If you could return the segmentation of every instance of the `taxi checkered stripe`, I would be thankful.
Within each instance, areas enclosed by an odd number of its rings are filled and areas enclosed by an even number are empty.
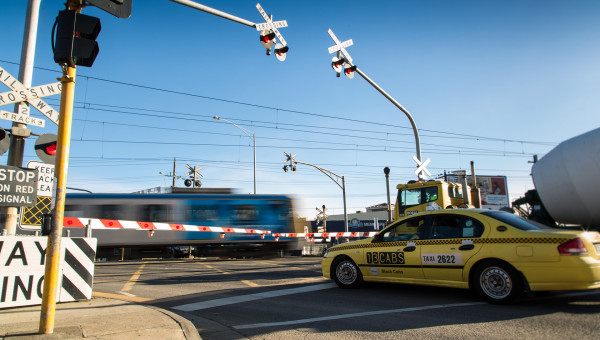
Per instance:
[[[474,244],[498,244],[521,243],[541,243],[550,244],[554,243],[559,244],[569,240],[568,238],[536,237],[538,238],[496,238],[474,239],[437,239],[425,240],[403,241],[386,242],[362,244],[349,244],[336,246],[329,249],[329,252],[364,248],[385,247],[392,247],[407,246],[409,242],[415,245],[431,245],[458,244],[456,245],[467,244],[463,241],[470,241]]]

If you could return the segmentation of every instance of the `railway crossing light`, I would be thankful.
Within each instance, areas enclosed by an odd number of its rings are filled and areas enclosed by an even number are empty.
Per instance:
[[[284,61],[286,59],[286,55],[289,49],[289,47],[287,46],[283,46],[282,44],[278,43],[275,46],[275,54],[276,58],[280,61]]]
[[[0,155],[4,154],[9,149],[10,145],[10,138],[8,134],[4,129],[0,128]]]
[[[344,59],[336,57],[333,57],[332,60],[332,67],[336,73],[336,76],[339,77],[342,71],[344,62]]]
[[[76,65],[90,67],[92,66],[96,57],[99,52],[99,48],[96,40],[101,29],[100,19],[95,17],[85,15],[78,13],[74,10],[64,10],[59,12],[53,30],[56,29],[56,38],[53,44],[54,59],[57,64],[68,64],[71,68]]]
[[[271,30],[262,30],[260,34],[260,41],[262,45],[267,49],[266,54],[269,55],[271,54],[271,49],[273,46],[275,42],[275,33]]]
[[[39,136],[35,143],[35,151],[37,155],[44,163],[49,164],[55,164],[56,155],[57,149],[57,135],[53,134],[44,134]]]
[[[351,65],[347,63],[344,66],[344,74],[350,79],[352,79],[357,68],[355,65]]]

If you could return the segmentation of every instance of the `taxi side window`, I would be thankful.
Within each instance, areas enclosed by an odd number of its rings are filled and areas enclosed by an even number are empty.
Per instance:
[[[382,242],[400,241],[413,240],[421,238],[420,236],[421,228],[425,221],[425,217],[415,217],[401,223],[390,229],[383,234]]]
[[[467,238],[476,237],[480,237],[483,232],[483,225],[478,221],[472,218],[466,216],[452,215],[436,215],[432,224],[430,234],[430,238],[435,239]]]

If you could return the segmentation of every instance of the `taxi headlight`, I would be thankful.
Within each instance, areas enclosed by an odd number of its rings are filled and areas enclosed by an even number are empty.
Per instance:
[[[326,258],[328,255],[329,249],[326,249],[323,254],[323,258]]]

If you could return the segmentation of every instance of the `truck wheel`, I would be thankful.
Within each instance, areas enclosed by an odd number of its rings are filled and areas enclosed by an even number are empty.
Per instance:
[[[523,288],[523,284],[518,274],[514,268],[504,262],[498,261],[487,261],[476,268],[473,278],[472,286],[479,296],[491,303],[500,304],[507,304],[512,302],[521,295]]]
[[[360,286],[362,283],[362,275],[359,269],[356,265],[350,258],[345,257],[341,257],[334,260],[332,265],[333,273],[333,278],[335,282],[339,287],[344,288],[354,288]]]

